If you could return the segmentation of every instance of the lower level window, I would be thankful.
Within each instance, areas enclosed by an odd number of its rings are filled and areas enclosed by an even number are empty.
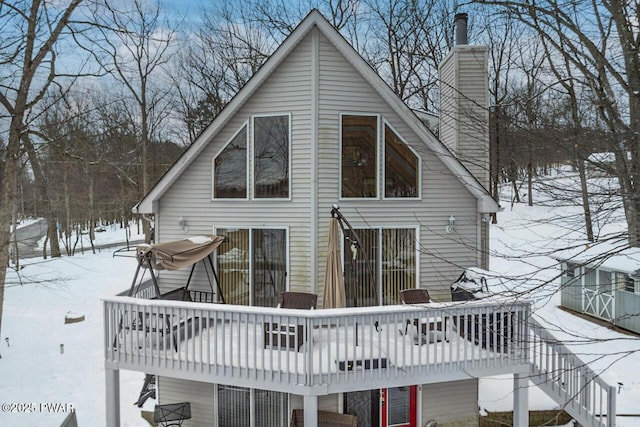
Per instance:
[[[218,427],[245,427],[250,426],[279,427],[287,425],[288,412],[287,403],[287,394],[268,390],[252,389],[240,387],[219,385],[217,389],[218,423]],[[253,417],[254,422],[250,423]]]

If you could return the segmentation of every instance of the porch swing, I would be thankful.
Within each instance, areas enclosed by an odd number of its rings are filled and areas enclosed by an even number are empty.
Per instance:
[[[223,236],[209,235],[192,237],[185,239],[151,245],[147,244],[139,245],[135,248],[135,255],[130,255],[131,249],[125,248],[115,251],[113,256],[136,257],[138,262],[130,288],[125,296],[141,298],[213,303],[217,302],[226,303],[211,255],[225,240]],[[139,329],[146,335],[159,334],[165,339],[172,334],[174,351],[178,351],[178,336],[189,336],[188,332],[194,321],[200,326],[200,319],[184,319],[172,320],[169,314],[138,312],[127,321],[123,318],[120,319],[120,331],[128,329],[132,332]],[[182,270],[190,267],[190,273],[184,286],[161,293],[156,272],[160,270]],[[147,399],[156,397],[155,376],[147,373],[136,404],[141,408]],[[201,262],[209,284],[210,291],[195,290],[189,289],[198,262]],[[165,413],[158,413],[173,405],[156,405],[155,420],[160,421],[175,420],[189,418],[190,414],[177,418],[167,418]],[[216,283],[217,297],[213,287],[213,279]],[[117,335],[112,344],[117,349]],[[145,278],[148,271],[151,281]],[[170,415],[176,411],[169,411]],[[179,333],[180,328],[184,333]]]
[[[140,245],[135,248],[135,256],[138,263],[130,289],[121,295],[125,296],[155,300],[166,300],[213,303],[217,302],[226,303],[212,259],[212,254],[225,240],[223,236],[209,235],[151,245]],[[174,350],[178,352],[178,338],[188,337],[188,331],[192,331],[191,325],[200,325],[200,318],[177,318],[169,313],[151,312],[143,310],[122,317],[119,322],[119,332],[138,331],[143,333],[145,337],[152,336],[161,338],[162,342],[172,343]],[[182,270],[190,267],[190,273],[185,285],[163,293],[159,290],[157,270]],[[209,282],[210,291],[194,290],[189,289],[196,266],[201,261]],[[114,252],[113,256],[128,256],[129,249],[122,249]],[[212,280],[216,281],[218,300],[213,287]],[[119,336],[115,335],[113,344],[116,349]],[[144,280],[147,270],[151,280]]]
[[[154,299],[212,303],[217,302],[226,303],[212,259],[212,254],[225,240],[223,236],[209,235],[207,236],[196,236],[185,239],[149,245],[149,244],[138,245],[135,249],[135,254],[138,264],[129,291],[125,296],[136,297],[147,297]],[[165,293],[160,292],[156,271],[163,270],[171,271],[185,269],[190,267],[190,272],[185,285],[171,290]],[[189,289],[198,262],[202,263],[209,285],[210,290],[206,291]],[[114,256],[130,256],[123,253],[131,251],[128,249],[122,249],[114,252]],[[145,276],[148,271],[151,281],[145,281]],[[212,283],[215,279],[218,299]]]

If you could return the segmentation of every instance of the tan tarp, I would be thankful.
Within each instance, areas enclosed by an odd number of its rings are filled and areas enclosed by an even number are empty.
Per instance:
[[[323,308],[340,308],[345,307],[346,298],[344,280],[341,263],[338,221],[336,218],[331,218],[329,225],[329,240],[326,265],[323,300]]]
[[[223,236],[209,235],[207,236],[196,236],[181,240],[173,241],[151,245],[140,245],[136,247],[136,254],[141,263],[141,265],[148,268],[149,260],[153,269],[158,270],[176,270],[188,267],[203,259],[213,252],[224,240]]]

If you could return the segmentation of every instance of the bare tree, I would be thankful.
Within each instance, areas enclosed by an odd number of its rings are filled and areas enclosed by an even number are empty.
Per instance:
[[[640,5],[637,1],[617,2],[595,2],[587,1],[561,2],[554,0],[543,0],[535,3],[514,0],[477,0],[478,3],[500,7],[500,11],[511,15],[535,31],[557,55],[561,55],[590,87],[596,100],[595,107],[611,136],[609,150],[615,154],[615,167],[627,221],[629,246],[640,246],[640,189],[638,184],[640,177],[640,44],[637,15]]]
[[[486,35],[489,48],[489,68],[490,78],[489,82],[490,110],[490,176],[491,194],[497,201],[499,197],[499,187],[501,179],[502,153],[501,147],[506,137],[505,128],[507,124],[503,112],[503,105],[507,99],[510,83],[513,78],[512,71],[515,65],[515,57],[518,47],[521,31],[516,25],[516,21],[507,16],[496,19],[485,18],[482,26]],[[492,218],[493,223],[497,223],[497,215],[493,213]]]
[[[60,41],[72,35],[71,21],[74,14],[83,0],[72,0],[62,5],[39,0],[27,1],[12,1],[0,0],[0,29],[3,35],[0,41],[0,104],[3,112],[0,116],[10,121],[4,163],[4,171],[2,181],[0,211],[0,327],[1,323],[5,278],[8,259],[9,229],[11,214],[16,202],[17,192],[16,186],[19,162],[23,155],[23,145],[28,134],[31,119],[30,115],[40,105],[49,89],[60,82],[60,76],[56,66],[58,54],[57,45]]]
[[[247,6],[233,3],[222,3],[203,10],[201,24],[189,37],[190,43],[173,58],[175,72],[171,76],[178,95],[174,104],[187,128],[189,140],[193,140],[213,120],[229,101],[244,85],[266,60],[276,45],[266,34],[264,28],[257,28],[257,24],[249,20],[240,9]]]
[[[161,122],[169,113],[169,98],[170,86],[163,83],[163,66],[168,63],[172,53],[171,49],[175,33],[169,26],[162,25],[159,4],[140,0],[131,1],[130,10],[119,10],[107,5],[105,13],[100,13],[95,16],[96,21],[100,23],[100,40],[94,45],[100,49],[99,58],[104,68],[127,89],[138,110],[134,116],[138,118],[140,128],[139,133],[141,150],[142,178],[141,196],[147,193],[154,183],[152,170],[150,145],[153,136]],[[146,240],[150,239],[150,224],[145,220],[144,225]]]

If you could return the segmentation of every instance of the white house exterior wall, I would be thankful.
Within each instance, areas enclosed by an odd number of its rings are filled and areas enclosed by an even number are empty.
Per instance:
[[[327,39],[319,35],[318,61],[311,60],[313,38],[310,32],[290,55],[219,133],[159,201],[158,240],[165,241],[187,237],[176,224],[182,216],[189,228],[188,235],[210,234],[214,227],[289,227],[289,285],[291,290],[312,290],[322,296],[321,281],[324,271],[324,258],[319,256],[316,273],[311,272],[312,202],[312,145],[311,116],[312,112],[311,67],[318,63],[318,109],[317,178],[317,253],[322,254],[326,250],[329,213],[333,204],[339,203],[342,211],[354,227],[371,226],[420,226],[420,259],[419,286],[428,287],[434,299],[449,299],[449,285],[459,275],[461,268],[476,266],[477,226],[476,201],[447,167],[443,165],[411,131],[407,125],[363,78],[353,69]],[[340,181],[340,113],[380,114],[414,149],[422,158],[422,200],[339,200]],[[292,188],[290,200],[277,201],[241,200],[211,200],[211,176],[212,160],[237,131],[253,114],[291,114]],[[164,291],[183,285],[186,272],[164,272],[160,282]],[[196,274],[193,288],[208,288],[204,274]],[[455,233],[445,233],[446,220],[452,215],[456,218]]]
[[[371,226],[420,226],[421,250],[420,287],[428,287],[435,299],[449,299],[449,286],[460,273],[460,266],[476,265],[476,246],[478,234],[476,224],[476,201],[455,177],[411,131],[407,125],[378,94],[345,60],[324,37],[320,37],[319,104],[319,157],[323,165],[319,168],[318,209],[321,251],[326,247],[326,236],[324,232],[332,204],[339,203],[342,211],[354,227]],[[339,200],[340,187],[339,176],[340,113],[380,114],[414,149],[422,158],[422,200]],[[445,233],[446,222],[451,214],[456,217],[456,231],[450,234]],[[383,170],[379,168],[377,176],[382,177]],[[323,274],[323,268],[319,268],[318,277]]]
[[[215,384],[165,377],[159,377],[157,380],[157,389],[159,401],[168,403],[183,402],[189,402],[191,406],[191,412],[192,418],[184,423],[184,427],[197,426],[215,426],[214,397]]]
[[[291,289],[310,290],[313,277],[318,286],[314,291],[322,295],[321,283],[325,265],[324,257],[318,256],[317,271],[312,273],[310,264],[312,223],[312,171],[317,170],[317,254],[323,254],[327,244],[327,225],[332,204],[339,203],[343,213],[354,226],[419,227],[421,242],[419,286],[428,288],[435,299],[449,299],[448,285],[459,275],[461,266],[474,266],[477,240],[476,201],[449,170],[435,157],[377,92],[357,73],[322,35],[311,33],[304,38],[290,55],[214,138],[159,201],[158,241],[167,241],[212,232],[214,227],[286,227],[289,232],[289,285]],[[340,113],[380,114],[414,149],[422,159],[422,200],[340,200]],[[291,199],[282,201],[238,200],[211,200],[212,160],[242,126],[249,122],[252,115],[269,114],[290,114],[291,136]],[[162,377],[160,381],[160,399],[165,402],[189,400],[198,416],[210,416],[213,400],[213,385]],[[161,287],[166,291],[183,285],[187,272],[162,273]],[[334,410],[338,400],[335,395],[320,398],[319,405]],[[313,154],[312,113],[317,110],[317,152]],[[315,66],[318,77],[317,100],[312,98],[311,68]],[[446,222],[451,214],[456,218],[455,233],[445,233]],[[193,287],[207,289],[203,274],[196,274]],[[184,219],[189,229],[187,234],[182,233],[177,224],[180,217]],[[311,51],[320,54],[317,61],[312,60]],[[204,422],[193,420],[195,425],[208,425]],[[314,169],[311,161],[316,158],[318,163]],[[253,136],[249,127],[249,142]],[[382,177],[382,166],[377,173]]]
[[[290,228],[289,279],[292,289],[310,283],[309,262],[309,199],[310,167],[309,163],[310,111],[309,89],[310,37],[305,37],[283,64],[257,91],[228,124],[213,139],[197,158],[160,200],[159,229],[159,242],[187,237],[177,228],[177,220],[182,215],[189,228],[188,235],[211,234],[214,227],[257,227]],[[291,198],[283,201],[241,200],[212,200],[211,179],[213,158],[252,115],[269,114],[290,114],[291,138]],[[187,273],[183,271],[169,274],[164,271],[161,283],[164,290],[182,286]],[[209,286],[200,280],[199,287]],[[252,136],[250,127],[249,141]],[[249,187],[252,179],[250,175]]]
[[[434,384],[427,384],[422,386],[422,397],[421,401],[422,411],[422,416],[420,426],[426,425],[429,420],[437,420],[438,426],[453,427],[470,427],[477,426],[479,422],[478,405],[478,379],[465,380]]]

